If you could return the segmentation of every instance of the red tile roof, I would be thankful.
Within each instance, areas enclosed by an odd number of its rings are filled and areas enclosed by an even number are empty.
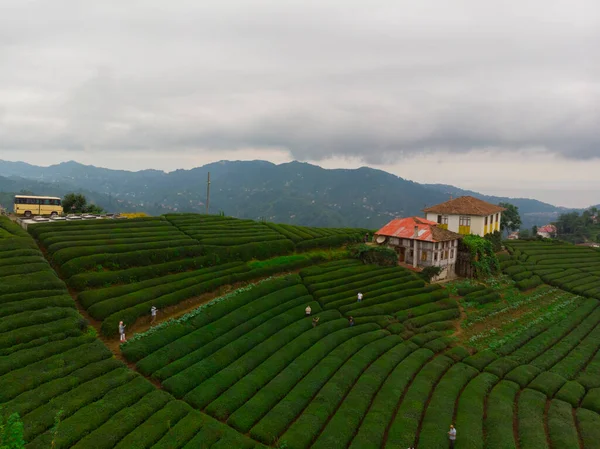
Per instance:
[[[460,239],[462,235],[438,227],[436,222],[417,217],[404,218],[394,219],[374,234],[377,235],[409,239],[413,239],[421,241],[435,242],[439,242]],[[415,237],[415,228],[419,229]]]
[[[557,232],[557,228],[553,225],[546,225],[538,228],[538,232],[542,232],[552,234],[550,233],[555,233]]]
[[[485,216],[504,211],[505,208],[492,204],[471,196],[463,196],[422,210],[426,213],[436,213],[452,215],[466,215]]]

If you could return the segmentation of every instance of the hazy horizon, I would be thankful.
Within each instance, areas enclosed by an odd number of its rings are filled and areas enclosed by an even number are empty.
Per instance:
[[[350,161],[344,166],[340,166],[339,161],[328,161],[334,164],[323,164],[323,161],[298,161],[309,163],[327,169],[355,169],[366,166],[375,169],[382,170],[408,180],[424,184],[444,184],[449,185],[466,190],[471,190],[483,194],[493,196],[517,198],[526,198],[538,200],[558,207],[573,208],[579,209],[594,206],[600,204],[600,198],[595,202],[585,203],[580,201],[575,204],[562,204],[552,201],[552,198],[558,197],[565,194],[565,191],[554,191],[551,189],[531,190],[531,195],[520,195],[520,190],[508,187],[498,189],[493,186],[484,187],[479,189],[466,186],[460,182],[448,182],[442,179],[430,180],[422,180],[410,178],[401,173],[395,173],[383,167],[371,166],[363,164],[354,164]],[[134,172],[150,169],[163,171],[168,173],[181,169],[187,170],[209,164],[218,162],[223,160],[232,161],[263,161],[270,162],[277,165],[294,161],[296,159],[269,161],[262,159],[216,159],[192,166],[176,166],[166,169],[164,167],[150,166],[139,168],[113,167],[100,163],[88,163],[71,159],[62,160],[55,162],[43,164],[22,160],[12,160],[0,159],[10,162],[23,162],[34,165],[46,167],[72,161],[85,165],[89,165],[101,168]],[[586,191],[580,191],[572,190],[567,192],[574,194],[579,193],[589,193]]]
[[[508,0],[504,2],[376,0],[372,2],[329,0],[318,2],[259,0],[118,2],[114,0],[92,3],[64,0],[41,2],[5,0],[0,8],[0,63],[9,70],[0,71],[0,158],[46,164],[73,159],[88,164],[134,170],[149,168],[169,170],[224,159],[296,160],[316,163],[327,168],[370,166],[419,182],[450,184],[479,192],[537,198],[546,202],[577,207],[600,203],[600,83],[600,2],[592,0]]]

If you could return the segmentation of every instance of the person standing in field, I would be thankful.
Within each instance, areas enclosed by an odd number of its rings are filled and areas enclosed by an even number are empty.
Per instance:
[[[125,342],[126,341],[125,334],[125,327],[126,327],[123,322],[124,321],[120,321],[119,324],[119,328],[120,340],[121,342]]]
[[[154,306],[152,306],[151,309],[151,323],[154,323],[155,319],[156,321],[157,312],[157,308]]]
[[[454,448],[454,444],[456,439],[456,430],[453,425],[450,425],[450,429],[448,433],[449,437],[450,447],[452,449]]]
[[[310,306],[311,305],[307,305],[307,308],[306,306],[305,312],[306,316],[310,316],[312,311],[312,310]]]
[[[363,298],[363,295],[360,291],[357,295],[357,302],[361,302]]]
[[[319,320],[319,317],[314,317],[312,321],[312,325],[314,329],[316,327]]]
[[[354,324],[354,320],[352,316],[351,315],[348,319],[349,325],[350,327],[354,326],[355,322]]]

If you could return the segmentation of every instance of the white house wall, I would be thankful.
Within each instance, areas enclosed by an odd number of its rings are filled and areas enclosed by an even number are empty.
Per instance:
[[[471,224],[470,228],[471,234],[482,236],[485,236],[485,216],[466,215],[471,218]],[[447,229],[452,232],[459,233],[460,219],[461,215],[447,215],[448,219],[448,225]],[[446,216],[446,215],[428,212],[426,215],[426,219],[438,223],[438,215]],[[495,214],[493,214],[488,217],[488,229],[494,218],[493,223],[495,227]],[[501,215],[499,212],[498,215],[499,220],[501,219]],[[492,228],[492,233],[493,231],[495,228]]]

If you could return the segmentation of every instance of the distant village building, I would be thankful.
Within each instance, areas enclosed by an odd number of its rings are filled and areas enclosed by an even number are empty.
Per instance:
[[[417,217],[407,217],[393,220],[374,234],[374,241],[379,245],[386,246],[395,250],[398,255],[398,262],[412,265],[415,269],[433,266],[442,267],[442,272],[432,280],[453,279],[456,275],[455,267],[457,259],[458,247],[458,242],[462,235],[442,228],[436,222]]]
[[[557,229],[556,226],[550,224],[538,228],[537,231],[537,235],[538,235],[544,238],[552,238],[556,237],[557,233]]]
[[[442,228],[463,235],[475,234],[481,236],[500,230],[501,213],[505,210],[504,208],[484,201],[471,196],[464,196],[424,209],[426,219],[436,223]]]
[[[519,233],[517,230],[516,232],[512,232],[508,237],[509,240],[518,240],[519,238]]]

